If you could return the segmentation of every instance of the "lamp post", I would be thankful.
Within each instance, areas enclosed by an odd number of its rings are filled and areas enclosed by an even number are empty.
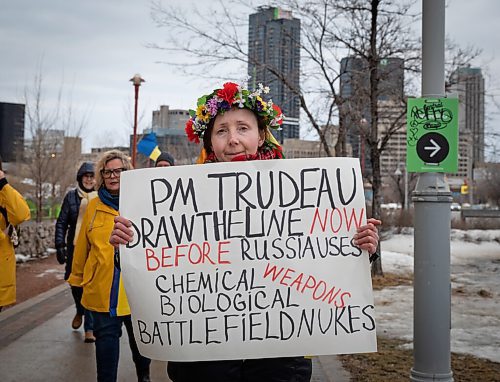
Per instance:
[[[141,78],[140,74],[135,74],[130,80],[133,84],[135,91],[134,117],[133,135],[132,158],[132,165],[135,169],[137,142],[137,124],[138,106],[138,102],[139,88],[142,82],[145,82],[145,80]]]

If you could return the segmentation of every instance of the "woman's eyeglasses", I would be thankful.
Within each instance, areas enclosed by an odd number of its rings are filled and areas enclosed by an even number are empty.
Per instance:
[[[105,169],[101,170],[101,174],[103,178],[107,179],[111,177],[112,173],[115,177],[119,177],[123,171],[127,171],[126,170],[125,168],[118,168],[114,169]]]

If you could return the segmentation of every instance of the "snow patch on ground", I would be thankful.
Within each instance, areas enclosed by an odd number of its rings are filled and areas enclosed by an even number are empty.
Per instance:
[[[498,290],[500,267],[500,230],[472,230],[466,231],[452,230],[450,247],[452,300],[451,305],[451,352],[470,354],[496,362],[500,362],[500,303],[500,294]],[[378,333],[401,339],[407,342],[406,346],[411,348],[413,340],[413,286],[397,286],[382,289],[374,292]],[[382,264],[384,272],[403,273],[412,273],[414,252],[413,231],[405,228],[402,233],[386,235],[386,239],[381,242],[382,254]]]

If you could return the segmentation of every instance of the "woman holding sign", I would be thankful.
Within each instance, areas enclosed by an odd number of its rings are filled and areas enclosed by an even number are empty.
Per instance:
[[[283,120],[283,115],[279,107],[270,101],[266,102],[263,98],[263,93],[268,93],[269,89],[260,85],[256,91],[252,92],[240,85],[228,82],[224,84],[222,89],[216,89],[210,94],[200,97],[196,111],[190,111],[191,116],[186,125],[186,133],[189,140],[197,143],[203,141],[203,149],[196,163],[204,163],[277,159],[283,158],[282,148],[273,136],[270,129],[279,129]],[[312,369],[311,359],[303,357],[283,357],[279,358],[190,362],[168,362],[168,376],[175,382],[191,382],[205,380],[223,382],[253,381],[298,382],[310,381]],[[378,243],[378,235],[376,226],[381,222],[370,218],[367,225],[360,227],[355,237],[355,244],[371,254],[375,253]],[[130,242],[133,234],[130,221],[122,217],[117,217],[110,243],[116,246]]]
[[[139,353],[133,334],[132,324],[130,316],[130,308],[123,288],[120,271],[114,264],[114,248],[109,243],[108,239],[113,226],[114,217],[118,215],[120,183],[120,176],[123,171],[133,169],[130,161],[126,155],[119,151],[113,150],[104,153],[96,165],[96,187],[98,191],[98,196],[90,201],[84,215],[75,248],[74,253],[72,270],[68,281],[72,286],[83,287],[82,305],[92,312],[94,323],[94,332],[96,348],[97,381],[116,382],[119,357],[119,344],[122,331],[122,324],[125,324],[139,382],[150,381],[149,374],[150,360]]]

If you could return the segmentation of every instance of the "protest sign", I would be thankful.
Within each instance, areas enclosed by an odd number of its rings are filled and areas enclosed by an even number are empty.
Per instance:
[[[356,228],[367,222],[363,186],[358,160],[353,158],[315,158],[224,163],[137,170],[123,173],[121,180],[120,213],[133,222],[134,240],[120,249],[124,284],[131,307],[133,324],[138,345],[142,354],[153,359],[179,361],[237,359],[364,352],[376,351],[376,329],[368,254],[352,244]]]

